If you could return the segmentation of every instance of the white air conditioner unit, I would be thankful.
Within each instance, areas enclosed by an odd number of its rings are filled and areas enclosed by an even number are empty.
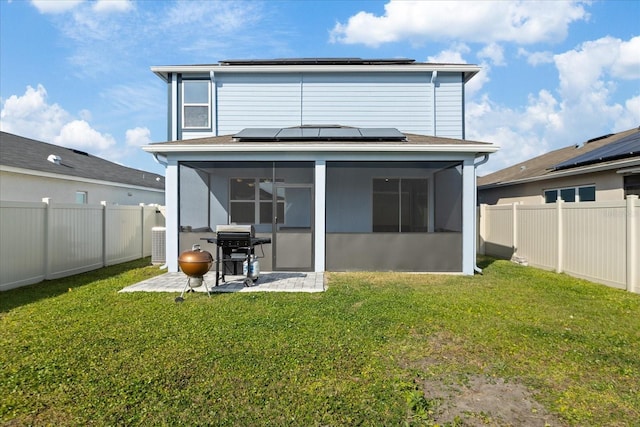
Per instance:
[[[151,235],[152,241],[152,249],[151,260],[152,264],[166,264],[166,227],[153,227]]]

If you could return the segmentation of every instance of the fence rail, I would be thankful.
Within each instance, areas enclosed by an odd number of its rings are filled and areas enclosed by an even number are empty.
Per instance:
[[[64,277],[140,258],[151,255],[151,227],[164,225],[164,217],[155,206],[80,205],[76,204],[56,204],[47,198],[41,203],[0,201],[0,291],[36,283],[44,280]]]
[[[640,201],[637,196],[628,196],[625,201],[609,202],[566,203],[561,200],[554,204],[534,205],[513,204],[509,205],[481,205],[479,217],[479,252],[497,257],[508,258],[534,266],[568,274],[640,294]]]

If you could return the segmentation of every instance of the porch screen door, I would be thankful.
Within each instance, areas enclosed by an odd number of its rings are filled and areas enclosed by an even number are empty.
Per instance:
[[[273,262],[274,270],[285,271],[312,271],[313,267],[313,186],[304,184],[275,184],[273,205],[274,209],[273,218],[274,232],[272,245],[273,249]]]

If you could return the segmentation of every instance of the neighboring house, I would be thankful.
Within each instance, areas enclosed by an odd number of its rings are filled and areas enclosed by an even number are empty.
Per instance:
[[[640,195],[640,127],[622,132],[601,136],[582,143],[553,151],[515,165],[478,178],[478,203],[491,204],[506,204],[518,202],[526,204],[536,204],[553,203],[559,198],[567,202],[604,201],[622,200],[628,195]]]
[[[167,191],[166,195],[167,261],[170,271],[178,271],[177,255],[221,224],[252,224],[258,235],[271,237],[273,243],[265,249],[262,270],[313,271],[386,270],[473,273],[475,268],[475,167],[498,148],[492,144],[464,140],[464,84],[480,70],[474,65],[416,63],[412,60],[371,60],[349,59],[232,60],[210,65],[151,67],[168,85],[170,142],[151,144],[142,148],[166,165]]]
[[[46,143],[0,131],[0,200],[22,202],[40,202],[44,198],[49,198],[56,203],[100,204],[103,200],[109,204],[129,205],[148,204],[164,204],[164,176],[119,165],[81,151]]]

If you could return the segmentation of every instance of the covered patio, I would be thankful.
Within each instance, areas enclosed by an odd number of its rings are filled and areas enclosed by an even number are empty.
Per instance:
[[[348,128],[336,126],[278,129],[246,129],[234,135],[152,144],[143,148],[167,166],[167,260],[169,271],[177,272],[177,255],[197,244],[213,254],[217,248],[201,239],[213,236],[218,225],[235,224],[252,225],[257,237],[268,237],[272,243],[258,250],[262,270],[278,272],[377,271],[434,272],[473,274],[475,267],[476,204],[475,167],[497,149],[493,144],[471,141],[401,133],[396,129]]]

